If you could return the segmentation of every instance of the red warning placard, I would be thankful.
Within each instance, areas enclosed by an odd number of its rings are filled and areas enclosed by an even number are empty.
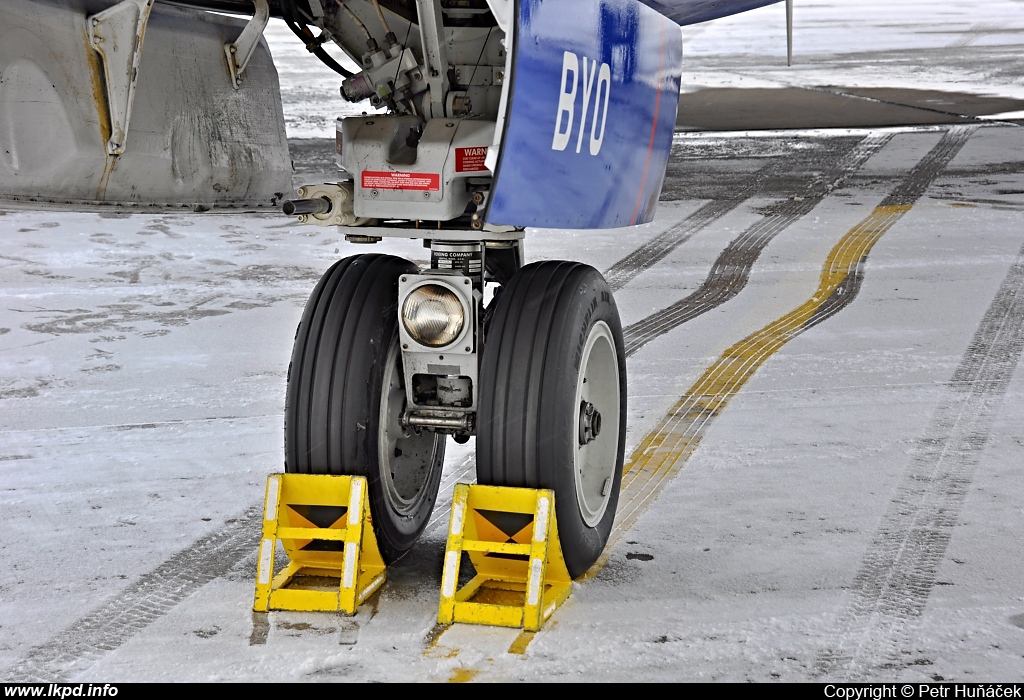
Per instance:
[[[463,148],[456,148],[456,172],[460,173],[465,172],[473,172],[486,171],[485,161],[488,149],[487,147],[467,147]]]
[[[361,188],[367,189],[405,190],[424,191],[438,191],[440,187],[440,173],[417,173],[386,171],[363,171],[361,177]]]

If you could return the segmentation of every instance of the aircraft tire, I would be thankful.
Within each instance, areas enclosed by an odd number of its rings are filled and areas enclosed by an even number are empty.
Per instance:
[[[477,476],[480,484],[554,489],[560,544],[570,576],[577,578],[596,562],[608,541],[618,501],[623,462],[626,420],[626,374],[621,323],[610,289],[601,274],[593,268],[576,262],[545,261],[522,267],[497,299],[482,356],[477,439]]]
[[[425,430],[403,429],[399,419],[405,407],[404,379],[398,342],[397,285],[400,275],[419,271],[411,262],[393,256],[370,254],[342,259],[325,273],[310,296],[297,330],[288,378],[285,411],[285,467],[291,473],[363,475],[367,478],[372,519],[381,553],[388,564],[398,559],[410,549],[429,521],[437,495],[445,452],[445,436]]]

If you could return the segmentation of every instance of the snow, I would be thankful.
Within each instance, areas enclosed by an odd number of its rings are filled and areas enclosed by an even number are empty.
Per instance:
[[[596,576],[574,585],[572,596],[520,655],[509,652],[517,631],[456,624],[434,639],[445,517],[429,531],[415,552],[392,570],[380,595],[350,619],[326,614],[273,613],[263,622],[251,612],[257,532],[237,528],[260,504],[267,474],[281,469],[283,396],[293,333],[309,290],[334,259],[367,250],[345,243],[336,230],[303,226],[276,214],[111,214],[0,207],[0,544],[0,677],[87,681],[412,681],[432,680],[789,681],[856,679],[895,681],[1019,681],[1024,664],[1024,469],[1024,368],[1010,366],[1004,387],[969,404],[953,376],[970,355],[988,308],[1006,286],[1024,244],[1024,129],[1006,124],[981,127],[924,196],[870,251],[863,288],[851,305],[772,355],[714,422],[695,453],[615,547]],[[999,0],[954,4],[820,1],[796,6],[797,67],[786,69],[782,5],[685,30],[688,88],[763,85],[920,87],[1022,98],[1024,4]],[[804,302],[814,292],[826,255],[940,139],[942,129],[890,129],[891,140],[843,186],[771,241],[737,298],[651,342],[630,359],[629,451],[725,349]],[[720,251],[781,196],[762,192],[715,221],[616,293],[625,326],[687,295],[701,283]],[[934,572],[914,606],[864,609],[875,554],[888,543],[887,523],[941,495],[950,509],[948,527],[913,532],[932,548]],[[337,97],[337,83],[276,23],[267,31],[281,74],[289,136],[331,138],[335,116],[353,108]],[[693,170],[708,162],[707,186],[760,157],[864,136],[874,129],[680,135],[677,144]],[[533,233],[526,242],[529,259],[578,258],[603,270],[700,208],[705,199],[664,202],[654,223],[626,231]],[[969,450],[951,453],[946,462],[962,466],[953,496],[917,473],[935,444],[969,426]],[[219,532],[241,533],[252,542],[212,574],[179,554]],[[445,488],[472,462],[473,443],[449,447]],[[425,262],[425,251],[415,242],[388,241],[371,248]],[[102,629],[103,615],[138,609],[150,612]],[[1013,356],[1011,344],[997,347],[985,368]],[[948,412],[963,405],[980,409],[948,423]],[[831,661],[828,649],[847,649],[849,664]],[[180,562],[180,578],[160,573],[169,561]],[[740,141],[753,152],[722,157]],[[154,585],[159,601],[132,586]],[[895,564],[885,575],[913,574]]]
[[[797,86],[894,87],[962,91],[974,94],[1024,98],[1024,66],[1019,49],[1024,38],[1024,9],[1015,0],[992,0],[941,4],[920,0],[883,1],[857,0],[844,2],[795,2],[793,67],[786,67],[785,4],[770,5],[741,15],[684,28],[684,91],[706,87],[766,87]]]

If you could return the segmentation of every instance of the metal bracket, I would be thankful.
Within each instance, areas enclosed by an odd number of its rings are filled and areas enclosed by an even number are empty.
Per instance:
[[[230,79],[233,86],[238,90],[242,81],[242,75],[258,43],[269,20],[269,6],[267,0],[252,0],[255,7],[253,16],[235,42],[226,44],[224,47],[227,58]]]
[[[111,134],[106,146],[108,155],[121,155],[124,151],[133,104],[144,35],[154,0],[125,0],[88,18],[88,30],[90,46],[101,55],[106,86],[108,114],[111,127]]]
[[[416,0],[417,12],[422,40],[424,56],[428,74],[429,95],[431,116],[436,117],[452,116],[445,112],[445,98],[449,88],[448,75],[448,66],[444,43],[444,30],[442,19],[441,0]]]

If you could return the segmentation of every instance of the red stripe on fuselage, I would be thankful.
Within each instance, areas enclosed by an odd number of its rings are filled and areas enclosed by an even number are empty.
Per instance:
[[[653,121],[644,171],[641,181],[637,199],[631,220],[630,225],[635,225],[641,204],[655,141],[662,94],[661,84],[664,65],[665,33],[664,24],[661,26],[661,40],[656,100],[655,104]]]

